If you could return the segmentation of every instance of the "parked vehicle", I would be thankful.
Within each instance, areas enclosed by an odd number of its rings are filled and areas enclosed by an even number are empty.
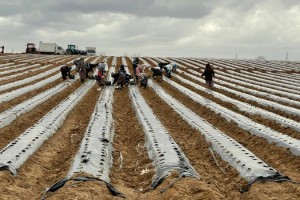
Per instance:
[[[39,45],[39,52],[42,54],[60,54],[60,55],[64,54],[64,49],[60,46],[55,43],[46,43],[40,42]]]
[[[80,50],[75,48],[77,47],[74,45],[68,45],[68,48],[67,48],[65,53],[68,55],[86,55],[86,51]]]
[[[26,53],[29,54],[36,54],[37,53],[36,48],[34,43],[27,43],[26,46],[27,46],[26,49]]]
[[[96,56],[96,47],[86,47],[86,52],[87,54],[85,55],[90,56]]]

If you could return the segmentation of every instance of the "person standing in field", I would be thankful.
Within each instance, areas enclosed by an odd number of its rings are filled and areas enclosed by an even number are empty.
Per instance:
[[[135,58],[134,59],[132,64],[133,68],[134,76],[136,76],[136,69],[139,64],[139,58],[137,57]]]
[[[208,62],[206,65],[206,67],[204,71],[201,76],[205,76],[205,80],[206,82],[207,88],[212,89],[213,87],[213,78],[215,75],[214,71],[212,67]]]
[[[85,81],[86,75],[86,70],[84,60],[83,58],[78,59],[80,60],[75,60],[74,63],[76,66],[76,70],[78,73],[80,77],[81,82],[83,83]]]

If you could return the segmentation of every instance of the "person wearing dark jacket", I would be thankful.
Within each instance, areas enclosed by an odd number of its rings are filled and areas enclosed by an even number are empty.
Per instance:
[[[66,77],[69,76],[70,78],[70,71],[72,68],[66,65],[65,65],[60,68],[63,80],[66,80]]]
[[[160,62],[159,64],[158,62],[158,66],[159,66],[162,71],[163,69],[166,65],[170,64],[171,63],[164,62]]]
[[[151,70],[153,73],[152,77],[155,78],[158,76],[162,76],[162,70],[158,67],[152,67]]]
[[[213,69],[209,63],[208,64],[207,62],[206,67],[204,71],[201,76],[205,76],[205,80],[208,88],[212,89],[213,87],[213,78],[215,74],[214,75],[214,71]]]
[[[139,77],[140,81],[140,87],[144,87],[144,90],[147,86],[148,80],[148,75],[145,73],[140,73]]]
[[[122,64],[119,69],[119,72],[124,72],[122,73],[126,74],[125,66]]]
[[[133,68],[134,76],[136,76],[136,69],[139,64],[139,59],[137,56],[133,61],[133,65],[132,63]]]
[[[122,72],[124,71],[120,70],[116,73],[112,73],[111,76],[113,78],[114,78],[113,84],[115,88],[123,88],[123,87],[126,83],[126,74]]]

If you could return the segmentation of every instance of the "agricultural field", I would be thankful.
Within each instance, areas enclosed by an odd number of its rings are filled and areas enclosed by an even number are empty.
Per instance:
[[[118,90],[111,86],[103,86],[100,92],[95,79],[87,79],[81,83],[73,62],[79,56],[63,55],[52,56],[48,55],[2,54],[0,61],[0,199],[153,199],[157,200],[190,199],[300,199],[300,62],[245,60],[185,58],[140,57],[140,61],[147,66],[146,73],[151,77],[151,68],[162,62],[177,63],[177,71],[169,78],[164,77],[162,81],[151,78],[146,88],[130,85]],[[84,57],[85,62],[96,63],[105,60],[108,66],[107,79],[112,81],[110,74],[124,64],[128,73],[133,74],[132,57],[100,56],[98,57]],[[205,81],[201,75],[208,61],[215,70],[215,82],[212,90],[206,88]],[[59,71],[62,65],[72,66],[71,74],[75,74],[75,79],[63,80]]]

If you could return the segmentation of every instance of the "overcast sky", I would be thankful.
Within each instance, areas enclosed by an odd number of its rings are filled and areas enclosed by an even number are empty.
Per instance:
[[[267,59],[285,60],[287,51],[289,60],[300,60],[300,0],[294,0],[154,0],[14,0],[0,0],[0,45],[5,45],[5,52],[24,52],[26,42],[34,42],[38,45],[39,41],[48,42],[56,42],[64,48],[69,44],[74,44],[83,49],[88,46],[96,46],[98,53],[103,52],[107,55],[121,56],[126,55],[154,56],[191,57],[235,58],[244,59],[254,59],[259,56],[263,56]]]

